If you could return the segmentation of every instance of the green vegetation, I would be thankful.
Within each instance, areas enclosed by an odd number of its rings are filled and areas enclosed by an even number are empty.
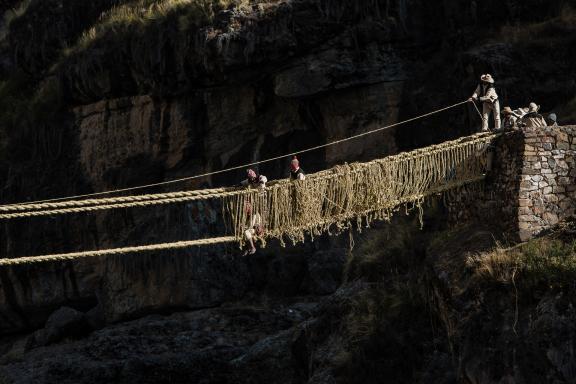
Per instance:
[[[248,4],[248,0],[136,0],[120,6],[114,7],[101,15],[99,22],[86,31],[79,40],[77,44],[65,52],[68,55],[89,48],[93,43],[102,38],[110,38],[114,36],[125,38],[124,34],[131,31],[142,32],[148,27],[155,23],[160,23],[177,14],[178,30],[185,30],[192,26],[200,26],[211,22],[217,13],[232,6],[238,7]]]
[[[492,252],[469,258],[468,265],[474,270],[474,277],[483,281],[513,284],[528,290],[540,288],[549,289],[555,289],[572,288],[576,277],[576,240],[565,240],[550,238],[534,239],[523,246],[508,250],[503,248],[499,248]]]
[[[426,372],[427,358],[438,353],[447,365],[461,352],[461,309],[453,303],[471,302],[470,295],[479,299],[473,307],[481,313],[483,305],[494,305],[502,300],[516,303],[516,320],[520,303],[526,308],[526,303],[538,302],[538,298],[552,292],[574,292],[576,277],[576,224],[568,223],[554,233],[511,248],[499,246],[488,230],[475,226],[446,230],[439,226],[426,227],[420,232],[415,218],[411,220],[401,220],[378,231],[368,231],[358,238],[346,271],[348,282],[360,281],[364,288],[346,303],[347,307],[341,321],[341,333],[345,338],[344,347],[335,358],[335,364],[343,375],[355,379],[349,382],[362,382],[368,377],[390,377],[393,382],[414,382],[420,378],[420,372]],[[403,376],[393,376],[398,371],[404,372]]]
[[[100,80],[95,76],[91,62],[103,69],[116,63],[108,56],[96,55],[91,59],[90,53],[82,57],[83,52],[101,43],[105,44],[105,49],[118,50],[125,54],[129,53],[133,34],[141,34],[140,39],[150,44],[140,44],[140,48],[154,51],[158,48],[151,39],[160,34],[165,27],[153,28],[148,35],[144,35],[145,31],[155,25],[174,21],[178,22],[178,30],[185,31],[190,27],[209,23],[217,12],[231,6],[241,6],[250,3],[246,0],[133,0],[126,2],[110,1],[109,4],[119,4],[101,14],[96,23],[87,30],[68,48],[63,36],[55,36],[60,43],[56,44],[47,40],[37,47],[24,43],[22,47],[28,60],[37,61],[31,68],[27,63],[27,73],[23,70],[5,74],[5,78],[0,81],[0,158],[5,155],[3,149],[9,139],[12,147],[18,147],[20,139],[28,129],[37,129],[51,120],[61,109],[65,102],[62,90],[62,73],[81,73],[84,79],[96,79],[96,84]],[[31,34],[25,26],[31,23],[38,23],[40,19],[49,17],[50,6],[41,2],[25,1],[15,10],[6,14],[0,37],[5,40],[11,28],[17,28],[11,32]],[[85,65],[78,68],[70,66],[69,58],[76,55],[81,57],[73,61]],[[41,59],[47,59],[46,63],[47,67],[35,72],[29,70],[40,65]],[[155,63],[150,63],[149,67],[153,67]],[[94,47],[99,50],[103,47]]]
[[[16,19],[20,17],[25,13],[29,6],[32,0],[24,0],[19,3],[17,7],[7,10],[4,14],[2,22],[0,23],[2,26],[0,29],[0,42],[2,42],[6,37],[8,33],[11,22]]]

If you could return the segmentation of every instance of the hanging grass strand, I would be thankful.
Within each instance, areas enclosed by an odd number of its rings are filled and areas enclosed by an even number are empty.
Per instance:
[[[265,191],[251,190],[241,197],[252,202],[256,213],[261,215],[266,228],[265,238],[287,239],[293,244],[303,242],[308,234],[313,238],[325,233],[332,234],[348,229],[355,223],[358,231],[364,226],[369,227],[374,220],[390,220],[392,216],[403,205],[407,213],[416,209],[422,226],[425,197],[481,180],[486,170],[486,146],[494,139],[494,135],[479,134],[470,137],[364,163],[343,164],[308,176],[305,180],[293,181],[283,180],[269,185]],[[242,220],[235,220],[233,227],[236,238],[241,239],[248,218],[230,210],[227,215],[233,218],[241,216]],[[239,206],[226,203],[225,207]]]

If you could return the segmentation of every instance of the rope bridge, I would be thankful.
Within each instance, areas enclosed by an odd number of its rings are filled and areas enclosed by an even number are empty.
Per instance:
[[[224,188],[95,199],[19,204],[0,206],[0,219],[13,219],[37,216],[65,214],[206,200],[216,200],[220,202],[225,221],[232,233],[224,237],[122,248],[51,255],[0,259],[0,265],[13,265],[65,260],[139,252],[178,249],[194,246],[235,242],[242,244],[244,231],[248,228],[252,214],[260,214],[265,234],[258,240],[279,239],[284,246],[286,240],[295,243],[304,241],[306,235],[314,236],[351,227],[352,223],[369,226],[375,220],[389,220],[402,205],[409,204],[420,209],[425,197],[431,195],[462,187],[481,180],[486,171],[486,150],[496,135],[488,133],[482,133],[364,163],[344,164],[307,176],[305,180],[294,181],[284,180],[269,183],[265,189]]]

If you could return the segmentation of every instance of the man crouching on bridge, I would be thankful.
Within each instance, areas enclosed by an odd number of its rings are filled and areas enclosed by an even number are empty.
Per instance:
[[[495,82],[493,78],[490,74],[485,74],[481,76],[481,82],[477,87],[473,95],[469,100],[473,102],[477,100],[481,101],[483,106],[482,117],[482,131],[488,131],[489,127],[489,116],[492,111],[494,116],[495,126],[495,130],[499,130],[501,127],[500,110],[500,106],[497,94],[494,85]]]
[[[245,211],[247,220],[246,227],[244,234],[245,239],[249,246],[249,248],[245,250],[243,254],[244,256],[254,254],[256,251],[255,242],[256,238],[262,236],[264,232],[264,229],[262,223],[262,219],[259,213],[253,212],[253,208],[251,202],[245,202]]]

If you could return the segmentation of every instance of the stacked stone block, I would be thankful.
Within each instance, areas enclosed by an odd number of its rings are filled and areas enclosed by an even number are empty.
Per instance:
[[[490,228],[499,238],[503,234],[509,239],[513,241],[517,239],[517,218],[519,176],[522,170],[523,165],[524,135],[520,132],[510,132],[495,139],[490,149],[493,158],[491,171],[486,174],[485,180],[472,188],[467,188],[450,193],[447,206],[450,224],[455,225],[462,223],[478,223],[484,228]]]
[[[518,224],[520,240],[527,240],[558,223],[559,221],[574,215],[576,207],[576,142],[574,138],[576,134],[576,126],[531,128],[524,131],[524,144],[523,161],[518,200]]]
[[[464,190],[453,194],[448,204],[449,220],[454,224],[466,222],[479,224],[484,228],[490,228],[497,237],[503,237],[511,241],[527,241],[576,213],[576,126],[530,128],[520,131],[509,132],[496,139],[493,144],[494,159],[492,171],[488,174],[481,188]]]

